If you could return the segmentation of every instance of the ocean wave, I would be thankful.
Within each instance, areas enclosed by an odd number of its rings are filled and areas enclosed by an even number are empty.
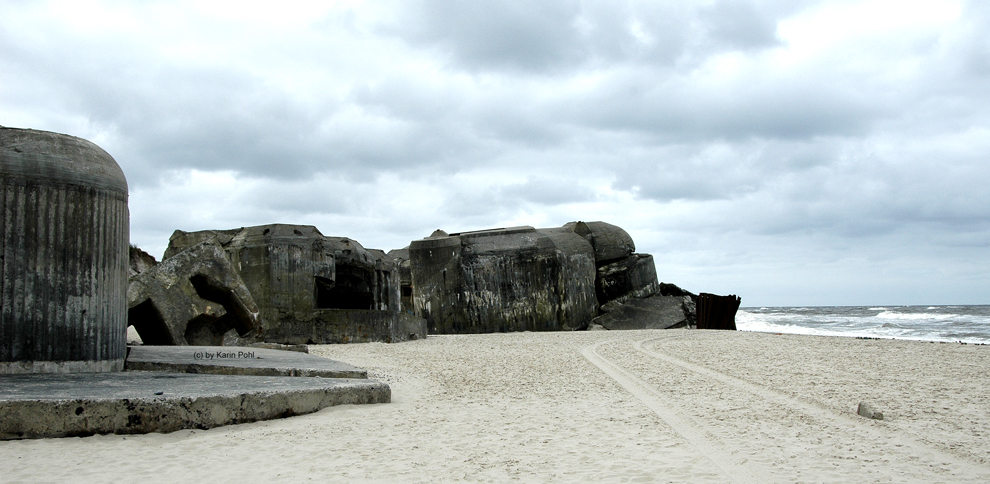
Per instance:
[[[862,336],[861,332],[854,330],[842,330],[815,328],[790,324],[777,324],[759,320],[747,322],[737,322],[737,330],[742,331],[773,333],[793,334],[823,336],[844,336],[849,337]]]
[[[915,308],[906,307],[884,310],[877,314],[878,308],[856,307],[778,308],[737,312],[736,325],[739,330],[746,331],[831,336],[887,338],[891,339],[944,342],[959,342],[985,344],[990,343],[990,306],[971,306],[950,308],[945,306],[938,307],[934,310],[927,310],[920,306]],[[951,311],[941,315],[938,310]]]
[[[885,311],[876,315],[877,318],[884,319],[913,320],[943,320],[960,318],[962,316],[955,314],[916,313],[902,313],[889,311]]]

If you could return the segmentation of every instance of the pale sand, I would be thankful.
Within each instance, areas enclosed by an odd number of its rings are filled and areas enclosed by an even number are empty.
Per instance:
[[[392,384],[393,404],[337,407],[306,416],[213,429],[162,434],[0,442],[0,482],[82,482],[89,481],[206,483],[221,482],[428,482],[445,481],[604,482],[987,482],[990,478],[990,346],[695,330],[535,333],[435,337],[407,343],[313,346],[311,352],[367,368],[371,375]],[[884,412],[885,421],[868,420],[855,414],[857,403],[868,400]]]

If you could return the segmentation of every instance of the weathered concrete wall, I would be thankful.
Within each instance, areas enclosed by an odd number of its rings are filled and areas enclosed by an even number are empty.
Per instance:
[[[539,231],[531,227],[508,228],[447,235],[440,233],[425,239],[412,242],[409,251],[413,291],[413,302],[416,312],[426,318],[432,333],[476,333],[518,331],[544,331],[582,329],[587,326],[595,312],[593,248],[581,237],[565,231]]]
[[[461,241],[459,237],[436,233],[429,238],[411,242],[409,251],[412,285],[412,300],[415,313],[426,319],[429,331],[435,334],[452,327],[454,321],[466,321],[467,317],[461,292],[463,288],[461,264]]]
[[[564,326],[568,329],[584,329],[596,314],[598,303],[595,296],[595,258],[593,246],[583,237],[575,233],[567,227],[539,229],[539,231],[549,237],[557,250],[557,257],[560,268],[556,286],[559,293],[559,301],[562,321],[568,323]]]
[[[451,321],[450,332],[467,333],[497,331],[560,330],[558,315],[560,303],[556,284],[561,269],[551,240],[531,227],[464,233],[460,235],[462,245],[461,264],[463,284],[471,290],[463,291],[467,319],[463,321]]]
[[[0,210],[3,232],[0,236],[0,272],[0,373],[119,371],[123,366],[126,348],[126,301],[129,225],[127,184],[122,171],[111,156],[94,144],[80,138],[36,130],[0,128]]]
[[[340,344],[347,343],[380,342],[392,343],[420,339],[426,337],[426,325],[423,318],[397,311],[332,309],[317,309],[308,311],[279,311],[280,322],[264,333],[264,340],[284,344]]]
[[[258,338],[266,342],[290,344],[380,341],[402,341],[425,336],[425,323],[411,330],[409,321],[399,316],[400,302],[398,269],[390,257],[381,251],[364,249],[358,242],[347,238],[323,236],[314,226],[274,224],[222,231],[174,232],[165,255],[165,260],[187,247],[205,240],[216,240],[226,251],[234,268],[240,275],[259,309],[264,328]]]
[[[634,241],[625,230],[604,222],[571,222],[561,227],[537,229],[528,226],[450,234],[438,230],[428,238],[412,242],[407,251],[397,252],[398,256],[407,255],[410,267],[414,312],[426,318],[432,333],[474,333],[533,330],[540,331],[586,329],[603,304],[618,305],[626,301],[651,297],[660,290],[653,259],[649,254],[636,254]]]

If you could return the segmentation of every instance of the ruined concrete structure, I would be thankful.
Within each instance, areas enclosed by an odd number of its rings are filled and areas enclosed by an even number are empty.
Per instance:
[[[231,265],[223,248],[211,239],[187,249],[131,277],[128,289],[128,324],[134,326],[145,345],[198,345],[209,346],[222,345],[225,335],[233,329],[240,337],[254,337],[261,328],[258,319],[259,311],[245,284]]]
[[[399,271],[392,259],[382,251],[364,248],[356,241],[342,237],[326,237],[313,226],[275,224],[229,230],[191,232],[175,231],[171,238],[162,263],[200,244],[208,242],[223,248],[232,268],[242,280],[258,309],[259,327],[251,339],[274,343],[291,344],[338,343],[379,341],[394,342],[425,337],[426,327],[422,319],[400,311]],[[228,333],[228,344],[248,342]]]
[[[127,183],[121,170],[113,158],[93,143],[76,137],[43,131],[0,127],[0,214],[3,230],[0,242],[0,373],[117,372],[123,368],[126,348],[126,301],[129,225]]]
[[[575,330],[586,329],[598,312],[600,305],[614,301],[618,304],[630,298],[644,298],[656,294],[659,288],[652,256],[636,253],[632,238],[621,228],[602,222],[573,222],[558,228],[537,229],[528,226],[450,234],[438,231],[428,238],[412,242],[408,250],[410,269],[411,298],[415,312],[427,319],[430,333],[482,333],[489,332]]]

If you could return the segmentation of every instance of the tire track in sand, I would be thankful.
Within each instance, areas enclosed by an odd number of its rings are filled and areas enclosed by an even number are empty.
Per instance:
[[[582,355],[620,385],[632,394],[662,419],[678,434],[713,464],[728,481],[741,484],[754,484],[773,481],[771,477],[765,475],[758,469],[752,469],[746,465],[745,459],[736,459],[729,450],[716,441],[709,438],[710,434],[688,417],[682,418],[674,409],[676,404],[653,388],[650,384],[602,356],[598,352],[598,347],[617,340],[607,340],[581,348]]]
[[[890,428],[874,426],[858,416],[837,414],[822,404],[805,400],[757,383],[734,377],[706,367],[660,352],[655,348],[651,349],[644,347],[644,343],[657,342],[663,338],[651,338],[633,342],[633,348],[643,354],[734,388],[755,395],[760,398],[805,414],[845,433],[862,435],[874,441],[889,440],[895,436],[906,449],[930,462],[938,462],[951,465],[974,476],[986,476],[988,469],[920,441],[913,434]]]

